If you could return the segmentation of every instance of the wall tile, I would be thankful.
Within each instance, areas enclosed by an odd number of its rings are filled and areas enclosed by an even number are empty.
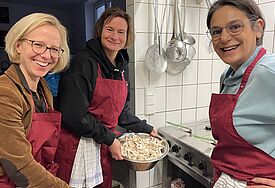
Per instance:
[[[200,18],[199,33],[202,34],[206,34],[207,29],[206,20],[208,12],[208,9],[200,9],[199,15],[200,14],[199,18]]]
[[[139,62],[141,63],[136,63],[135,66],[136,71],[135,72],[135,82],[136,88],[143,88],[148,85],[148,78],[149,72],[145,65],[146,64]]]
[[[197,86],[195,85],[189,85],[181,87],[183,88],[182,95],[182,109],[195,108],[196,108],[196,103],[197,99],[196,101],[197,91]]]
[[[158,112],[163,112],[165,111],[166,99],[166,87],[158,87],[160,88],[155,88],[155,110],[156,114]]]
[[[212,60],[199,60],[198,63],[198,81],[199,85],[201,83],[211,83],[212,73]]]
[[[150,81],[149,79],[149,84],[152,86],[161,87],[166,86],[166,76],[167,76],[166,72],[159,74],[155,74],[151,72],[150,71],[149,77]]]
[[[209,105],[210,103],[211,86],[211,84],[200,84],[202,85],[198,85],[197,101],[197,107],[204,107]]]
[[[197,111],[197,116],[196,120],[199,121],[205,119],[209,119],[209,108],[208,107],[204,107],[202,108],[198,108]]]
[[[211,93],[215,93],[218,94],[220,90],[220,83],[213,83],[212,86],[211,90],[212,88]]]
[[[198,67],[198,62],[197,60],[193,60],[187,67],[184,71],[183,74],[183,83],[184,85],[191,84],[197,84],[198,76],[197,65]]]
[[[151,116],[150,119],[150,123],[153,127],[157,129],[161,127],[164,127],[166,125],[165,121],[166,123],[165,112],[162,113],[155,113],[155,115]]]
[[[167,74],[167,86],[180,85],[182,85],[182,74],[184,73],[180,73],[176,75],[171,75]]]
[[[199,30],[199,10],[200,9],[196,8],[187,7],[186,13],[185,28],[185,32],[190,33],[197,34]],[[183,15],[182,19],[184,23],[184,16]]]
[[[135,104],[136,114],[144,114],[144,99],[145,101],[144,94],[144,89],[136,89],[135,92],[136,92],[135,99],[136,99],[135,102],[136,106]]]
[[[264,33],[264,37],[263,44],[264,44],[263,46],[268,50],[266,51],[273,52],[274,38],[274,31],[267,31]]]
[[[213,60],[212,73],[212,82],[218,82],[220,81],[220,77],[223,72],[224,72],[226,68],[226,64],[221,60],[220,59],[218,60]]]
[[[153,32],[153,28],[152,25],[153,25],[152,12],[149,13],[150,8],[149,10],[148,4],[136,3],[135,4],[135,15],[134,20],[135,28],[135,32],[146,32],[150,31]]]
[[[196,121],[196,109],[194,108],[192,109],[190,109],[182,110],[182,123],[185,123],[192,122]]]
[[[274,31],[275,14],[275,2],[273,1],[272,3],[260,4],[259,6],[261,9],[264,15],[266,22],[266,31]]]
[[[274,0],[258,0],[258,2],[259,4],[266,3],[274,2]]]
[[[197,3],[196,0],[186,0],[187,2],[187,6],[197,7],[197,8],[202,4]]]
[[[181,109],[181,94],[182,96],[181,90],[181,86],[176,86],[172,87],[167,87],[167,102],[166,107],[168,111],[174,110],[178,110]]]
[[[146,33],[136,33],[135,38],[135,60],[138,61],[145,61],[145,56],[146,52],[149,47],[150,46],[154,43],[153,40],[153,35],[151,32],[150,34]]]
[[[180,124],[181,122],[181,117],[182,113],[181,115],[181,110],[176,110],[178,111],[171,111],[166,113],[166,122],[169,121],[169,122],[178,123]]]
[[[134,0],[126,0],[126,6],[130,6],[134,4]],[[127,13],[128,13],[128,12],[127,11]]]
[[[206,34],[204,35],[200,35],[199,38],[199,46],[198,50],[199,54],[199,59],[212,59],[212,51],[210,51],[209,47],[209,43],[210,41],[208,37],[207,38]]]

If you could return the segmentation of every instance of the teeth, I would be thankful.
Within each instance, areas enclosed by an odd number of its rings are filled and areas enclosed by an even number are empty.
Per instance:
[[[239,46],[233,46],[229,47],[223,48],[224,51],[227,51],[232,50],[237,48]]]
[[[38,61],[36,59],[35,63],[43,67],[49,66],[48,65],[49,63]]]

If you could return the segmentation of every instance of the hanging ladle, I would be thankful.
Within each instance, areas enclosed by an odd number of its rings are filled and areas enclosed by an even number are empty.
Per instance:
[[[150,46],[147,50],[145,54],[145,64],[150,71],[155,73],[158,74],[165,72],[167,67],[167,63],[164,49],[162,48],[161,41],[160,37],[161,38],[157,20],[157,14],[158,8],[157,10],[158,2],[157,0],[154,0],[154,16],[155,20],[154,37],[154,44]]]
[[[187,65],[189,65],[193,59],[195,54],[196,54],[196,51],[194,47],[193,46],[195,43],[196,42],[193,36],[189,35],[185,32],[186,13],[186,0],[182,0],[184,1],[184,13],[183,26],[182,28],[181,25],[181,17],[179,14],[179,18],[180,22],[179,20],[180,29],[181,31],[181,28],[184,30],[180,33],[183,35],[182,38],[186,46],[186,50],[187,52],[186,57],[184,62],[183,60],[183,63],[187,63]],[[180,12],[178,7],[178,13]]]
[[[187,53],[185,44],[182,39],[182,34],[179,35],[179,39],[176,35],[177,29],[177,18],[178,14],[177,5],[177,0],[175,0],[174,11],[174,15],[173,32],[172,37],[170,41],[168,42],[166,50],[166,54],[168,61],[179,62],[183,61],[185,58]],[[181,34],[181,30],[180,28],[180,32]]]
[[[182,0],[184,1],[184,14],[183,25],[183,29],[182,34],[183,34],[182,38],[185,43],[187,44],[194,45],[196,41],[195,40],[193,36],[189,35],[185,32],[185,28],[186,14],[186,0]],[[181,26],[180,29],[181,31]],[[179,18],[180,20],[180,17]],[[180,22],[181,24],[181,21]]]

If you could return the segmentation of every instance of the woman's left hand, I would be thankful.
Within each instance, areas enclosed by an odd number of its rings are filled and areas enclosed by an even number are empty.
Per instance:
[[[260,185],[255,185],[247,186],[247,188],[275,188],[275,180],[266,178],[254,178],[252,181],[258,184],[262,184]]]
[[[152,133],[151,131],[150,135],[156,137],[157,135],[157,129],[155,128],[153,128]]]

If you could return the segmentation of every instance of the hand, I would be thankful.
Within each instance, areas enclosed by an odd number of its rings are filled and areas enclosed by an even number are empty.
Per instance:
[[[116,139],[115,139],[112,144],[112,145],[109,146],[109,149],[113,158],[116,160],[123,160],[123,158],[121,152],[121,146],[120,142]]]
[[[261,184],[259,185],[255,185],[247,186],[247,188],[275,188],[275,180],[266,178],[254,178],[252,181],[258,184]]]
[[[150,134],[151,136],[156,137],[157,135],[157,129],[155,128],[153,128],[152,132]]]

